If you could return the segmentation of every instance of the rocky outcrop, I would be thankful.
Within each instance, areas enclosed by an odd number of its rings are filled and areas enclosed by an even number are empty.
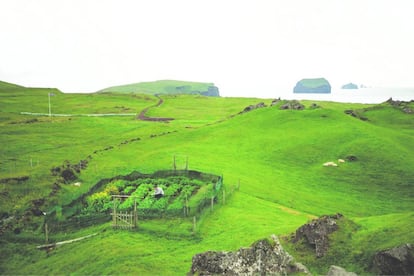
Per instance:
[[[310,107],[311,109],[315,109],[320,108],[322,107],[320,106],[316,103],[312,103]]]
[[[325,275],[330,276],[357,276],[357,274],[353,272],[349,272],[344,269],[344,268],[338,266],[332,265],[331,265],[329,270],[327,274]]]
[[[364,110],[357,111],[355,110],[345,110],[344,113],[348,115],[352,115],[351,116],[359,119],[363,121],[367,121],[368,119],[368,118],[363,116]]]
[[[331,86],[328,81],[324,78],[315,78],[311,79],[303,79],[298,82],[297,83],[293,90],[293,93],[331,93]]]
[[[373,267],[376,273],[383,275],[414,275],[414,250],[413,245],[409,244],[405,244],[398,247],[376,253],[373,260]]]
[[[394,100],[391,98],[389,99],[385,102],[389,104],[392,106],[401,110],[405,113],[410,114],[414,114],[414,110],[410,106],[411,103],[414,103],[414,100],[409,101],[404,101]]]
[[[214,86],[209,86],[207,91],[201,91],[200,94],[206,96],[216,97],[220,97],[219,91],[218,87]]]
[[[284,250],[276,236],[272,235],[270,239],[266,239],[258,241],[248,248],[242,248],[235,252],[214,252],[210,251],[195,255],[192,260],[192,266],[189,275],[276,275],[281,275],[293,273],[297,273],[310,274],[306,267],[299,263],[295,263],[293,257]]]
[[[340,213],[335,215],[327,216],[323,216],[317,219],[312,220],[311,222],[304,225],[297,229],[294,237],[293,242],[297,242],[300,240],[304,240],[313,247],[315,248],[315,253],[316,257],[323,257],[329,248],[329,235],[335,231],[339,229],[337,222],[342,216]]]
[[[357,85],[353,83],[349,83],[344,85],[340,88],[345,89],[358,89],[358,85]]]
[[[238,113],[241,114],[252,111],[253,110],[265,107],[267,106],[263,103],[265,102],[261,102],[255,105],[250,105],[243,109],[245,110],[242,111]]]
[[[283,110],[291,109],[294,110],[302,110],[306,107],[298,101],[296,100],[290,100],[292,101],[288,101],[281,106],[280,109]]]
[[[277,99],[273,99],[271,103],[271,106],[273,106],[277,104],[281,101],[280,97]]]

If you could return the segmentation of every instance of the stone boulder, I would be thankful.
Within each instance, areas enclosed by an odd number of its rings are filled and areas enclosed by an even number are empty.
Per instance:
[[[338,266],[332,265],[331,265],[329,270],[327,274],[327,276],[357,276],[357,274],[353,272],[349,272],[347,271],[343,268]]]
[[[315,109],[320,108],[322,107],[315,103],[312,103],[310,107],[311,109]]]
[[[410,114],[414,114],[414,110],[410,106],[414,101],[414,100],[408,101],[392,100],[394,99],[390,98],[385,102],[387,103],[394,107],[399,109],[405,113]]]
[[[253,110],[261,108],[266,107],[265,103],[263,102],[261,102],[255,105],[250,105],[243,109],[245,110],[242,111],[238,113],[241,114],[252,111]]]
[[[292,273],[297,273],[310,274],[306,267],[299,263],[295,263],[293,257],[284,250],[276,236],[272,234],[271,239],[266,239],[255,242],[250,248],[242,248],[235,252],[216,252],[210,251],[193,256],[191,270],[188,275],[269,275],[282,275]]]
[[[339,229],[337,222],[340,218],[344,217],[340,214],[328,216],[323,216],[317,219],[312,220],[311,222],[304,225],[297,229],[294,237],[293,242],[297,242],[303,239],[309,244],[315,248],[316,257],[323,257],[329,248],[329,239],[328,235]]]
[[[286,110],[290,109],[295,110],[302,110],[306,107],[298,101],[296,100],[290,100],[292,101],[288,101],[281,106],[280,109],[282,110]]]
[[[381,251],[375,254],[373,261],[373,267],[376,273],[383,275],[414,275],[414,247],[410,244],[406,244],[387,250]]]
[[[277,104],[281,101],[280,97],[277,99],[273,99],[271,103],[271,106],[273,106]]]

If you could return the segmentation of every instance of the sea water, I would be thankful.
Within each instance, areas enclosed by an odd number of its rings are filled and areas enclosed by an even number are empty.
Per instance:
[[[330,94],[304,93],[292,93],[288,96],[289,95],[284,95],[283,99],[311,100],[330,101],[336,102],[353,103],[373,103],[371,104],[381,103],[386,101],[390,98],[394,99],[392,100],[409,101],[414,100],[414,87],[412,88],[370,88],[348,89],[332,89]]]

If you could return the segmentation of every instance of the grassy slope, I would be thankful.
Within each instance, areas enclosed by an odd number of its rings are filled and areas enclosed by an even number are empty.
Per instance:
[[[180,93],[190,93],[193,91],[207,91],[209,86],[215,85],[212,83],[204,83],[183,81],[171,80],[158,80],[160,81],[135,83],[131,84],[110,87],[99,91],[100,92],[114,92],[133,93],[156,94],[177,94],[177,87],[181,87]]]
[[[15,84],[2,81],[0,81],[0,90],[5,89],[13,89],[18,88],[20,89],[24,87],[16,84]]]
[[[226,186],[241,182],[241,189],[232,196],[225,206],[221,206],[199,222],[197,236],[188,235],[192,224],[187,221],[141,221],[141,232],[114,231],[107,225],[51,238],[59,240],[105,230],[91,239],[59,248],[48,257],[33,248],[40,241],[33,241],[19,249],[9,242],[1,254],[7,261],[2,263],[3,273],[37,273],[41,274],[74,272],[84,274],[136,273],[151,274],[156,271],[162,274],[184,275],[190,268],[192,255],[207,250],[233,250],[251,243],[272,233],[288,234],[314,216],[338,212],[355,219],[360,228],[353,240],[354,249],[367,260],[367,253],[376,249],[414,241],[413,234],[405,230],[413,227],[412,219],[413,173],[414,158],[411,153],[413,146],[413,117],[390,108],[368,112],[369,123],[344,115],[343,110],[357,108],[363,105],[320,102],[322,109],[299,111],[280,111],[276,107],[260,109],[243,115],[229,117],[248,105],[258,103],[258,99],[223,99],[194,96],[166,97],[163,105],[150,111],[149,115],[178,118],[168,124],[135,121],[129,118],[88,118],[56,119],[40,118],[41,123],[10,125],[10,121],[24,121],[29,117],[16,114],[23,108],[48,108],[43,102],[47,91],[39,98],[34,97],[25,104],[26,93],[6,112],[2,112],[1,140],[14,146],[9,149],[1,149],[4,164],[1,176],[28,174],[39,181],[30,184],[39,187],[39,194],[47,194],[51,179],[47,172],[51,165],[59,165],[66,159],[73,161],[79,160],[92,153],[93,157],[88,168],[81,176],[83,185],[80,190],[70,186],[66,186],[55,201],[63,203],[80,194],[99,179],[137,169],[146,173],[171,166],[172,155],[189,156],[190,168],[223,175]],[[138,109],[152,104],[157,100],[141,98],[133,102],[128,98],[99,95],[74,95],[71,102],[65,100],[67,95],[56,96],[61,98],[61,109],[71,110],[79,108],[77,112],[85,112],[98,106],[96,112],[115,106],[112,101],[126,101],[118,104]],[[335,168],[322,167],[322,163],[342,158],[348,155],[357,155],[358,161]],[[43,159],[39,167],[27,169],[27,159],[30,155]],[[359,270],[366,269],[359,261],[345,260],[341,265]],[[32,189],[13,187],[3,185],[2,189],[15,192],[26,189],[27,199],[32,198]],[[141,141],[120,146],[121,141],[140,136]],[[93,154],[94,150],[112,145],[114,149]],[[12,159],[15,154],[19,157],[14,172]],[[48,141],[49,148],[43,148],[44,140],[53,135]],[[315,272],[324,273],[317,265],[312,266]],[[374,243],[370,242],[374,234],[379,239]],[[151,138],[151,134],[165,134]],[[9,101],[13,97],[2,97]],[[88,104],[87,97],[93,97]],[[102,106],[95,104],[102,100]]]

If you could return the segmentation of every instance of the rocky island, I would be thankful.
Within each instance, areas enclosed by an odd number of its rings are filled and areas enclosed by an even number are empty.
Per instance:
[[[343,89],[358,89],[358,85],[357,85],[353,83],[349,83],[344,85],[340,88]]]
[[[293,90],[293,93],[331,93],[331,86],[328,81],[324,78],[314,78],[310,79],[303,79],[299,81],[296,85]]]

